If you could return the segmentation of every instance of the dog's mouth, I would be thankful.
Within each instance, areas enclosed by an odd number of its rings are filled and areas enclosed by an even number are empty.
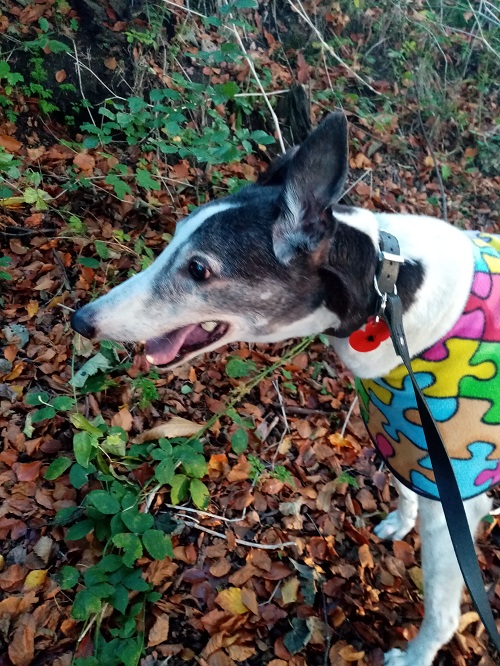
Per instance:
[[[213,344],[223,337],[230,326],[224,322],[208,321],[200,324],[193,324],[182,327],[146,341],[145,350],[147,361],[157,366],[165,366],[178,363],[191,353],[201,350]]]

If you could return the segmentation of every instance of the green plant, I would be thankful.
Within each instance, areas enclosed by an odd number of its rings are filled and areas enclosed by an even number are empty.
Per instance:
[[[12,280],[12,276],[7,272],[1,269],[9,266],[11,262],[11,257],[7,256],[4,256],[0,257],[0,279],[8,280]]]

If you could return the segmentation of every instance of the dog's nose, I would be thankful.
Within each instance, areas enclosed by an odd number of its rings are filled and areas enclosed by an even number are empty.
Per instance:
[[[96,332],[96,328],[94,324],[92,315],[87,311],[87,307],[84,307],[74,312],[71,318],[71,325],[73,329],[84,337],[91,339],[95,337]]]

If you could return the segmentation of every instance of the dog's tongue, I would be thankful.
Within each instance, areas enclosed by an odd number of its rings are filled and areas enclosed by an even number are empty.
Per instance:
[[[165,365],[173,361],[188,338],[191,337],[195,338],[200,336],[195,335],[191,335],[197,328],[204,332],[199,325],[193,324],[170,332],[160,337],[148,340],[145,345],[145,351],[147,360],[156,365]],[[198,341],[194,339],[190,343],[194,344]]]

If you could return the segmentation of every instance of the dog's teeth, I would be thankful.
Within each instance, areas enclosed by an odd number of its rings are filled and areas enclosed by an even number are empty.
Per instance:
[[[201,326],[205,331],[209,332],[213,332],[217,326],[217,322],[213,321],[209,321],[201,324]]]

